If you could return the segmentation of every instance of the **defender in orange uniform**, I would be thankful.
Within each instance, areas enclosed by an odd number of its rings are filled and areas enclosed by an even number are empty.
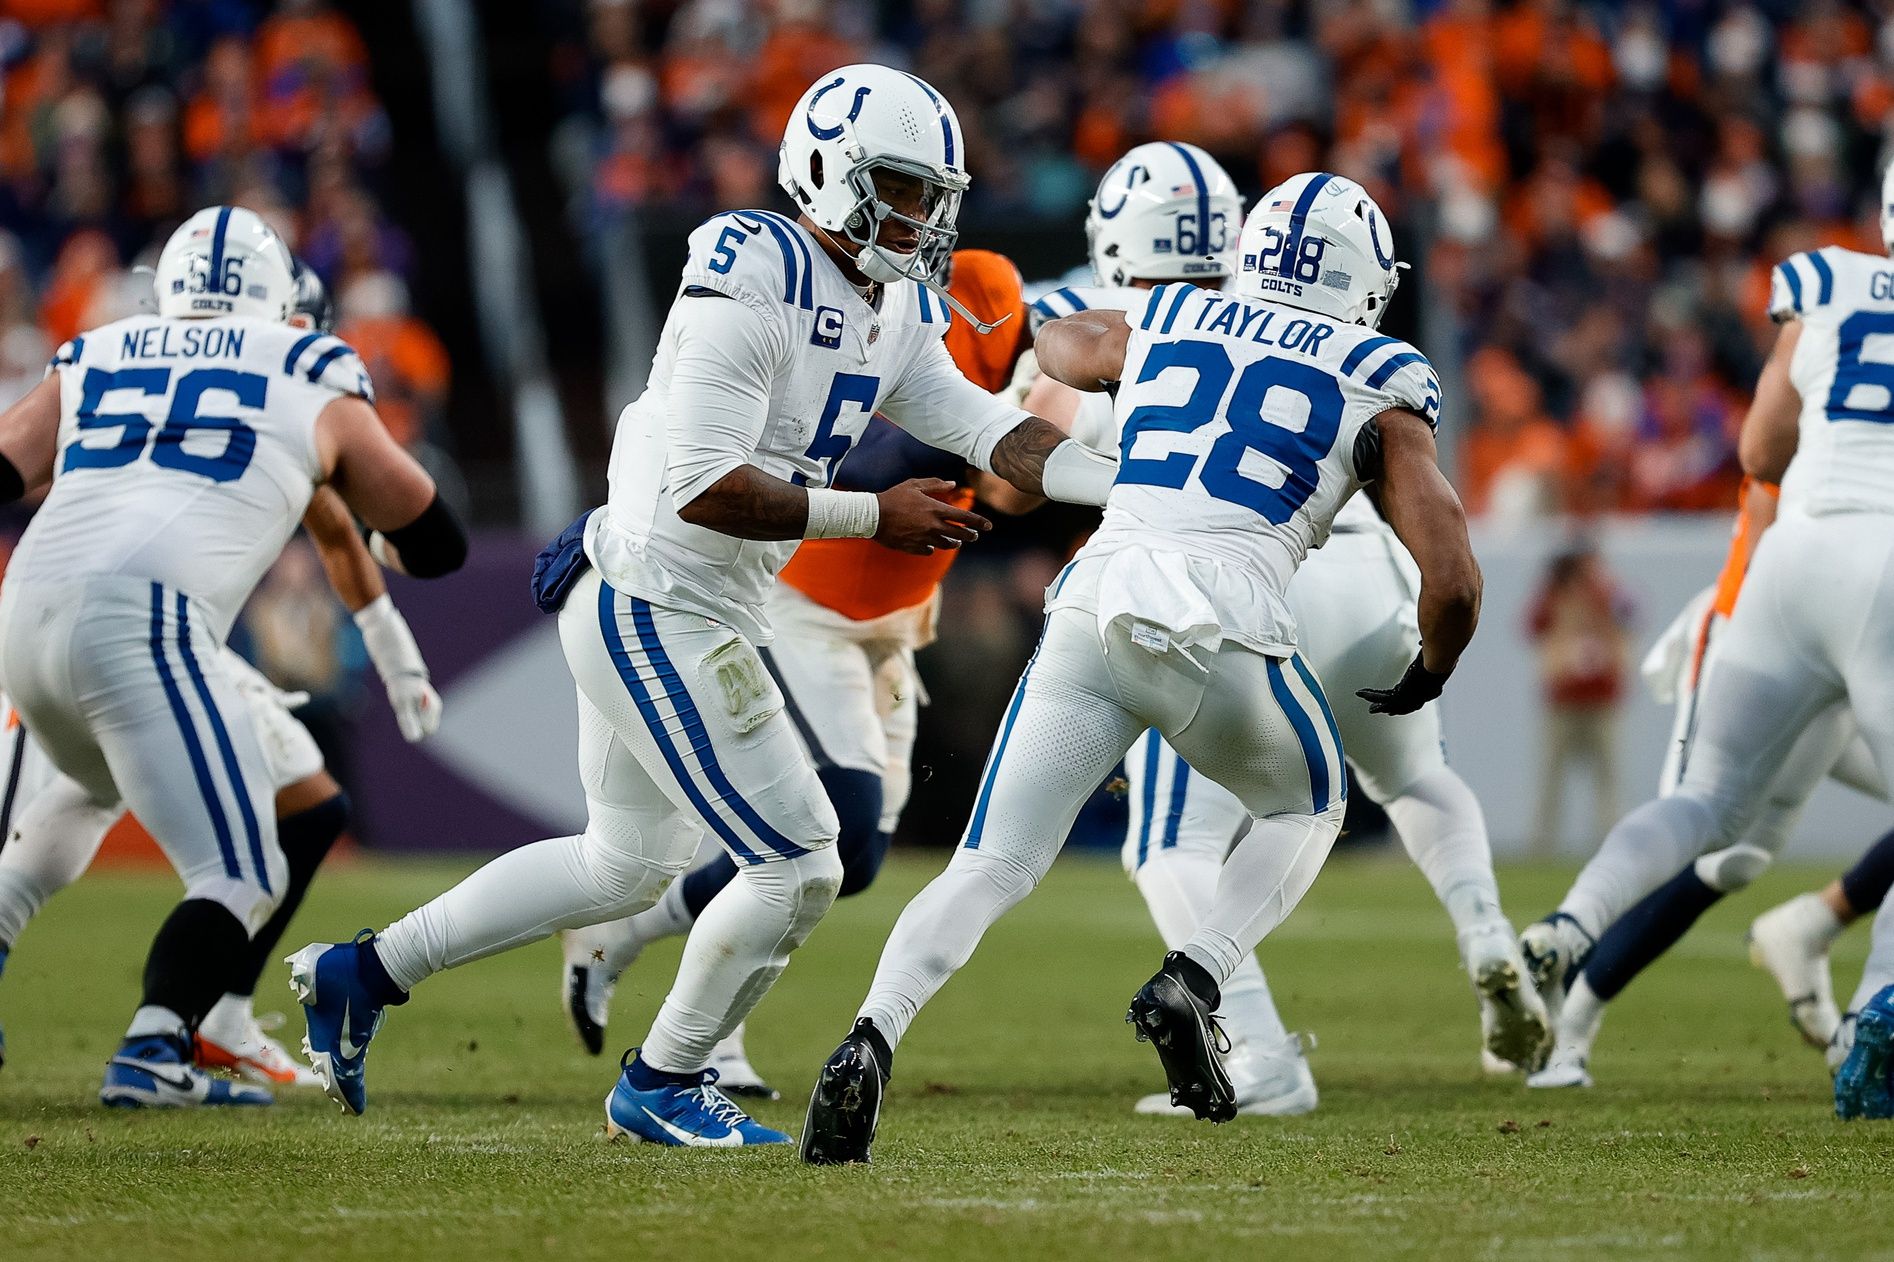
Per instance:
[[[1847,703],[1840,703],[1812,725],[1777,772],[1765,804],[1747,833],[1736,844],[1699,857],[1606,930],[1571,986],[1560,1016],[1557,1045],[1545,1068],[1527,1080],[1534,1087],[1590,1086],[1588,1060],[1608,1003],[1673,944],[1717,901],[1750,883],[1768,867],[1788,839],[1803,804],[1818,783],[1828,775],[1871,796],[1887,797],[1886,786],[1858,732]],[[1719,638],[1734,611],[1756,545],[1777,515],[1778,487],[1747,477],[1741,488],[1729,552],[1715,584],[1695,597],[1648,654],[1642,671],[1660,700],[1676,702],[1676,718],[1659,788],[1661,796],[1674,792],[1682,778],[1696,731],[1697,703],[1704,680],[1714,671]],[[1808,1042],[1825,1048],[1840,1022],[1827,963],[1827,947],[1848,921],[1875,908],[1887,892],[1886,880],[1894,853],[1893,841],[1887,858],[1857,866],[1873,871],[1832,885],[1836,900],[1809,894],[1759,918],[1751,932],[1752,958],[1776,977],[1789,1001],[1792,1020]]]
[[[960,552],[944,549],[926,557],[900,553],[866,539],[805,540],[782,572],[767,607],[777,638],[761,655],[784,694],[785,704],[840,819],[837,852],[844,865],[842,897],[866,889],[875,878],[909,793],[911,756],[922,694],[913,663],[914,651],[934,640],[942,579]],[[733,863],[721,854],[672,883],[654,908],[627,919],[566,934],[562,992],[569,1017],[586,1048],[599,1054],[615,979],[652,941],[688,932],[701,910],[736,875]],[[1020,274],[1011,261],[993,252],[968,249],[954,253],[948,292],[982,321],[999,326],[985,335],[955,314],[944,337],[947,350],[967,377],[995,394],[1006,388],[1030,337]],[[969,509],[977,498],[998,511],[1016,515],[1040,502],[876,416],[838,469],[832,486],[844,490],[879,492],[911,478],[934,477],[958,483],[952,502]],[[746,1059],[740,1025],[712,1054],[721,1089],[730,1094],[776,1098]]]

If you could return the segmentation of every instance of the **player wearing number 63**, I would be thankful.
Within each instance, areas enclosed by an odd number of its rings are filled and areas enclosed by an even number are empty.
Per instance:
[[[758,650],[773,638],[764,601],[801,539],[859,537],[919,555],[973,541],[988,523],[941,498],[952,483],[916,477],[879,493],[830,489],[832,474],[878,411],[919,438],[1036,495],[1102,504],[1117,466],[966,379],[942,344],[951,303],[938,286],[967,177],[964,140],[952,109],[926,82],[883,66],[853,65],[826,74],[807,90],[787,121],[778,177],[798,217],[763,210],[720,213],[696,230],[644,394],[619,417],[606,506],[566,531],[542,557],[535,588],[541,608],[558,611],[562,644],[578,689],[581,781],[589,803],[585,832],[515,849],[372,939],[307,950],[295,960],[319,1068],[353,1112],[365,1105],[362,1058],[380,1011],[432,974],[545,936],[645,911],[692,860],[706,831],[723,845],[739,872],[700,910],[671,990],[642,1046],[627,1053],[607,1105],[608,1131],[667,1145],[730,1147],[787,1142],[789,1136],[756,1124],[717,1087],[711,1052],[758,1002],[839,893],[838,818]]]
[[[146,962],[143,998],[100,1094],[108,1105],[268,1103],[269,1094],[203,1075],[191,1065],[190,1034],[226,991],[243,993],[247,947],[289,890],[289,867],[277,836],[271,767],[221,648],[236,613],[302,519],[318,485],[327,484],[379,535],[370,546],[420,578],[451,572],[465,555],[465,538],[422,468],[391,439],[372,406],[371,386],[356,354],[339,339],[288,325],[299,292],[285,244],[251,211],[217,206],[195,214],[166,243],[156,269],[158,315],[138,315],[89,332],[59,348],[46,380],[0,417],[0,503],[52,482],[12,559],[0,601],[0,679],[24,722],[52,762],[98,807],[122,802],[147,827],[185,883],[184,897],[159,931]]]
[[[1339,830],[1344,808],[1343,750],[1320,682],[1301,654],[1286,587],[1305,555],[1326,538],[1339,507],[1366,485],[1419,568],[1421,650],[1400,680],[1364,692],[1379,713],[1410,713],[1437,696],[1476,627],[1481,585],[1459,502],[1434,461],[1439,388],[1423,356],[1372,331],[1398,279],[1391,241],[1375,204],[1357,184],[1324,174],[1303,174],[1265,195],[1239,234],[1239,269],[1227,293],[1179,281],[1152,288],[1124,312],[1085,311],[1045,324],[1035,344],[1044,373],[1085,392],[1117,384],[1123,459],[1098,531],[1048,590],[1046,630],[1003,719],[962,843],[947,867],[901,914],[852,1031],[820,1071],[802,1144],[805,1161],[867,1161],[894,1050],[921,1007],[971,954],[988,925],[1027,895],[1048,870],[1083,801],[1147,729],[1155,728],[1195,770],[1233,791],[1255,822],[1226,858],[1214,898],[1195,930],[1132,999],[1127,1019],[1156,1046],[1175,1102],[1214,1122],[1236,1117],[1239,1105],[1220,1057],[1219,988],[1307,890]]]

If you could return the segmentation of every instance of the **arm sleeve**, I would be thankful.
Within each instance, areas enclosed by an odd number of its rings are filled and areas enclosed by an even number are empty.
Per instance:
[[[680,296],[667,319],[675,348],[668,389],[666,427],[670,487],[674,506],[681,510],[734,468],[753,462],[768,417],[772,384],[785,354],[785,334],[780,320],[769,318],[751,306],[724,298]]]
[[[991,454],[1000,439],[1032,415],[966,379],[940,341],[930,339],[895,390],[881,402],[881,412],[922,442],[956,454],[982,470],[991,472]]]

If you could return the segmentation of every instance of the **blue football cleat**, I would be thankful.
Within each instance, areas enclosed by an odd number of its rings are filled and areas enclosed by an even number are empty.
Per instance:
[[[101,1103],[114,1108],[164,1108],[271,1105],[274,1097],[259,1086],[211,1076],[193,1066],[188,1046],[180,1039],[162,1036],[127,1038],[107,1065],[100,1093]]]
[[[1859,1013],[1855,1021],[1853,1046],[1837,1071],[1834,1082],[1835,1112],[1842,1119],[1894,1119],[1894,1095],[1889,1082],[1890,1061],[1894,1059],[1894,985],[1880,991]]]
[[[645,1142],[674,1146],[733,1147],[790,1144],[791,1136],[758,1124],[716,1086],[717,1072],[708,1068],[691,1080],[669,1081],[645,1089],[634,1085],[634,1076],[644,1067],[636,1061],[637,1049],[631,1050],[621,1060],[623,1071],[606,1101],[606,1130],[608,1139],[630,1136]]]
[[[347,944],[311,944],[289,958],[291,987],[303,1007],[307,1025],[303,1050],[327,1094],[351,1114],[360,1115],[366,1107],[365,1062],[366,1047],[380,1028],[386,1008],[374,999],[362,979],[360,960],[364,946],[375,938],[371,931],[365,929]]]

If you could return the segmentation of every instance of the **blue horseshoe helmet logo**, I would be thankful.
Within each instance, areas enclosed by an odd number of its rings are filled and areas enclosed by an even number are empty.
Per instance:
[[[1110,219],[1121,213],[1128,201],[1131,189],[1139,184],[1149,182],[1151,175],[1141,164],[1133,164],[1126,174],[1123,194],[1116,205],[1108,209],[1104,205],[1101,198],[1097,207],[1099,218]],[[1110,183],[1110,171],[1105,182]]]
[[[1389,271],[1394,270],[1397,261],[1392,257],[1383,255],[1380,246],[1376,212],[1370,210],[1366,219],[1372,248],[1377,262],[1380,266]]]
[[[814,110],[823,96],[830,91],[844,84],[846,78],[839,76],[832,81],[821,86],[811,97],[806,118],[807,125],[812,135],[819,140],[830,140],[842,135],[843,127],[839,124],[827,128],[819,127],[814,120]],[[852,123],[857,120],[864,100],[871,92],[870,86],[860,86],[856,90],[846,121]]]

